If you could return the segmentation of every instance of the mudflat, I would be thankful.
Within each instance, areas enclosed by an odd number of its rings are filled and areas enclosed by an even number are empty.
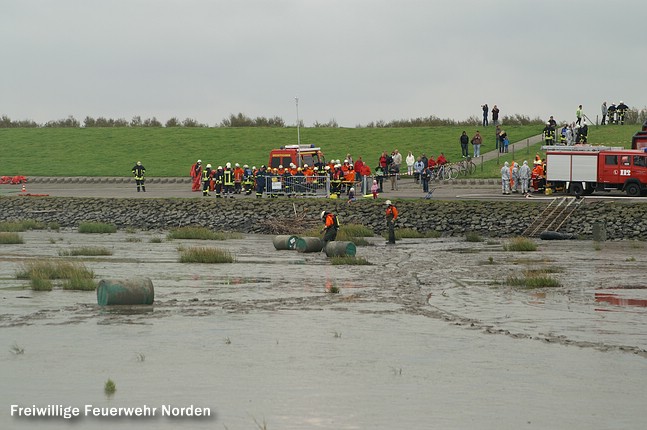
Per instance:
[[[368,238],[370,245],[358,247],[357,254],[371,265],[332,265],[326,254],[274,250],[272,236],[250,235],[224,241],[168,240],[165,231],[122,231],[112,234],[81,234],[73,230],[21,232],[25,244],[0,246],[0,343],[6,352],[0,354],[2,379],[0,426],[4,428],[69,428],[74,419],[82,420],[84,428],[102,428],[110,418],[91,416],[37,419],[11,416],[10,405],[67,405],[77,407],[156,407],[159,411],[209,409],[210,416],[149,416],[128,418],[133,428],[349,428],[482,428],[639,428],[647,417],[642,396],[647,379],[647,284],[644,277],[647,243],[639,241],[536,241],[537,251],[519,252],[503,250],[509,240],[483,238],[482,242],[466,242],[464,238],[405,239],[390,247],[381,237]],[[80,261],[95,273],[95,279],[151,278],[156,292],[153,306],[98,306],[95,292],[64,291],[38,292],[28,289],[29,281],[16,279],[16,273],[26,262],[51,258]],[[179,264],[179,249],[196,246],[214,247],[230,251],[236,262],[224,264]],[[535,288],[515,287],[508,283],[534,273],[557,280],[559,286]],[[109,249],[112,255],[93,257],[60,257],[67,250],[90,245]],[[108,397],[102,390],[107,378],[115,382],[117,391]],[[340,293],[329,293],[333,285]]]

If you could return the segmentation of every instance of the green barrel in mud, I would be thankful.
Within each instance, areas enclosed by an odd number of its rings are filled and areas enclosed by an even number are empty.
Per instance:
[[[343,241],[331,241],[325,246],[324,251],[328,257],[339,256],[355,256],[356,252],[356,246],[353,242]]]
[[[272,240],[274,246],[276,250],[292,250],[296,249],[296,243],[299,237],[295,235],[276,235]]]
[[[131,279],[102,279],[99,283],[97,289],[97,301],[99,306],[116,305],[152,305],[154,300],[154,290],[152,282],[149,278],[135,278]]]
[[[296,243],[296,247],[297,251],[305,253],[310,252],[320,252],[323,248],[323,242],[320,238],[316,237],[299,237]]]

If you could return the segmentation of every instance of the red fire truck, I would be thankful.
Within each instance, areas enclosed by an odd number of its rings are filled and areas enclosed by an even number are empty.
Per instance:
[[[618,190],[626,192],[630,196],[647,195],[647,149],[639,150],[586,145],[576,145],[574,146],[557,146],[543,147],[546,151],[546,186],[555,189],[562,188],[574,195],[591,194],[596,191],[603,191]]]
[[[303,167],[306,163],[310,166],[322,166],[325,162],[323,155],[320,148],[313,145],[287,145],[277,149],[271,150],[269,160],[268,167],[273,168],[277,168],[281,165],[287,167],[292,163],[298,167]]]

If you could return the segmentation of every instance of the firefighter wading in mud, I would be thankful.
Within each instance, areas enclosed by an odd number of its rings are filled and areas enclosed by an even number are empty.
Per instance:
[[[336,215],[332,213],[325,211],[321,211],[320,217],[324,224],[324,226],[320,232],[325,232],[323,238],[324,246],[329,242],[335,240],[339,226],[339,224]]]
[[[398,211],[396,207],[392,203],[389,199],[385,203],[387,207],[385,212],[388,230],[388,244],[395,244],[396,238],[395,240],[394,223],[398,216]]]

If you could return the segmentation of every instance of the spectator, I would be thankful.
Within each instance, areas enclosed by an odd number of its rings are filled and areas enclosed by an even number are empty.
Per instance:
[[[414,156],[410,150],[405,160],[405,161],[407,165],[407,175],[412,176],[414,172],[414,164],[416,160]]]
[[[469,142],[469,138],[466,132],[467,131],[463,131],[460,137],[460,142],[461,146],[462,156],[466,158],[469,157],[468,146]]]
[[[476,158],[480,156],[480,149],[482,142],[482,137],[479,131],[477,130],[475,135],[472,137],[471,142],[472,143],[474,152],[473,153],[473,158]]]
[[[499,112],[500,112],[496,104],[494,106],[492,109],[492,121],[495,126],[499,124],[498,117],[499,119]]]
[[[484,104],[483,106],[482,104],[483,118],[482,124],[484,127],[488,125],[488,114],[489,108],[487,104]]]

